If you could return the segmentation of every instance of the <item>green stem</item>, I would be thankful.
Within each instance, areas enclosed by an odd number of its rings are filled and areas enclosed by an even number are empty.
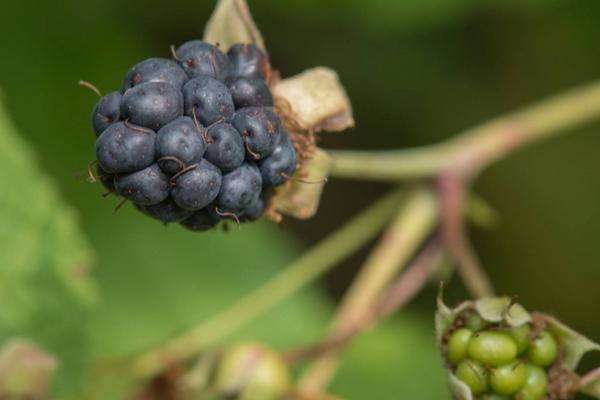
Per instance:
[[[442,171],[455,170],[466,175],[475,173],[522,147],[538,141],[547,139],[576,127],[600,118],[600,81],[596,81],[581,87],[576,88],[518,111],[498,118],[469,130],[443,143],[421,148],[393,151],[329,151],[336,161],[331,176],[342,178],[394,181],[405,179],[417,179],[439,175]]]
[[[402,192],[397,190],[378,201],[307,252],[282,272],[225,310],[195,327],[164,345],[146,352],[134,361],[134,373],[141,378],[151,377],[173,362],[189,358],[216,344],[225,337],[266,312],[310,282],[318,278],[350,254],[362,246],[380,231],[397,208],[402,198]]]
[[[438,220],[439,210],[435,194],[429,187],[421,187],[412,192],[384,235],[366,261],[349,289],[338,310],[332,324],[330,334],[336,336],[345,332],[367,317],[385,289],[392,280],[407,263],[426,238],[433,230]],[[336,351],[322,355],[314,361],[299,382],[299,388],[307,394],[318,393],[325,387],[335,373],[338,364]]]

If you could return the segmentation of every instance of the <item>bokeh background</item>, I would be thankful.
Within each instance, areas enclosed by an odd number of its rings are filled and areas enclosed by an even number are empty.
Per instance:
[[[60,306],[13,331],[0,332],[0,338],[23,331],[65,358],[55,393],[68,393],[86,372],[85,360],[127,355],[162,341],[223,307],[269,277],[388,189],[387,185],[333,180],[328,183],[318,215],[310,221],[285,221],[280,227],[266,222],[243,227],[241,232],[194,235],[175,226],[166,228],[143,217],[128,205],[114,215],[115,198],[101,198],[102,189],[85,182],[85,168],[95,155],[88,117],[96,96],[76,85],[79,79],[89,79],[105,92],[117,89],[128,67],[149,56],[169,56],[169,45],[200,37],[215,2],[195,0],[63,0],[59,2],[25,0],[3,3],[0,15],[0,85],[4,106],[63,200],[75,209],[81,229],[94,255],[93,274],[100,296],[92,312],[53,319]],[[372,149],[402,148],[432,143],[492,117],[600,76],[600,3],[596,0],[330,0],[249,1],[264,36],[274,65],[286,77],[321,64],[337,69],[354,105],[356,128],[346,133],[323,135],[323,148]],[[476,191],[500,213],[500,223],[492,229],[472,231],[477,250],[500,292],[517,296],[526,307],[550,312],[593,339],[600,340],[600,260],[598,241],[600,234],[600,123],[518,153],[490,169],[477,182]],[[360,338],[345,354],[345,363],[331,391],[348,399],[447,399],[444,374],[432,340],[435,287],[420,294],[417,301],[383,327]],[[238,338],[257,338],[283,349],[306,343],[322,334],[336,302],[367,253],[362,249],[325,278],[238,334]],[[448,288],[448,299],[455,302],[466,295],[457,279]],[[78,329],[72,340],[56,334],[56,324]],[[3,181],[0,196],[15,190]],[[599,358],[588,357],[585,365],[598,365]]]

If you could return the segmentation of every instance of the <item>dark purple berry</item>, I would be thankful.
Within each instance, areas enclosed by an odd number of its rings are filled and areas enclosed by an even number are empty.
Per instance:
[[[283,184],[293,175],[295,170],[296,170],[297,158],[295,149],[287,133],[282,132],[280,141],[276,148],[270,155],[260,162],[260,170],[264,185],[275,186]]]
[[[189,78],[179,64],[172,60],[159,58],[150,58],[137,64],[129,70],[124,79],[122,86],[122,91],[124,92],[140,84],[148,82],[164,82],[169,84],[178,89],[182,88]]]
[[[150,206],[142,206],[136,205],[139,210],[153,218],[166,223],[179,222],[190,217],[194,212],[180,208],[170,197],[158,204]]]
[[[177,59],[190,78],[195,78],[201,76],[208,76],[223,82],[231,75],[231,66],[228,57],[220,50],[217,47],[202,41],[196,40],[187,42],[180,46],[176,51],[176,55]]]
[[[120,104],[122,96],[119,92],[113,92],[104,96],[96,103],[91,116],[92,125],[97,137],[111,125],[119,121],[120,117]]]
[[[185,104],[185,114],[191,117],[195,116],[201,123],[207,126],[219,121],[228,121],[233,113],[235,108],[230,92],[224,84],[208,76],[202,76],[191,80],[184,86],[183,93]]]
[[[254,160],[260,160],[272,153],[279,140],[279,131],[280,121],[276,114],[259,107],[247,107],[237,111],[232,118],[232,124],[241,134],[246,146],[248,158]]]
[[[114,181],[115,175],[107,172],[99,165],[97,165],[96,168],[98,177],[103,186],[111,192],[115,192],[115,186]]]
[[[221,189],[216,200],[219,210],[229,212],[238,213],[249,207],[257,201],[261,193],[262,187],[262,180],[259,169],[254,163],[246,162],[235,170],[224,175],[222,181]]]
[[[156,145],[156,156],[159,166],[166,172],[170,174],[174,174],[186,167],[200,161],[205,152],[206,148],[205,142],[192,119],[188,117],[180,117],[163,127],[157,132]]]
[[[139,128],[120,122],[112,125],[104,131],[96,141],[96,154],[98,162],[101,168],[107,172],[112,174],[133,172],[147,167],[154,162],[155,150],[155,141],[156,135],[154,131],[143,128]]]
[[[211,229],[218,223],[219,219],[213,217],[207,210],[208,209],[204,209],[195,212],[188,218],[179,223],[184,227],[190,230],[199,232],[206,231]]]
[[[262,107],[272,107],[274,104],[272,95],[269,88],[263,79],[256,78],[237,78],[229,84],[229,87],[236,109],[253,106]]]
[[[146,206],[154,205],[163,202],[169,195],[169,188],[170,190],[169,178],[160,168],[157,164],[154,164],[142,170],[126,174],[117,175],[115,179],[115,186],[117,194],[126,198],[139,205]]]
[[[217,196],[221,187],[222,177],[221,171],[209,162],[203,159],[195,167],[176,178],[172,192],[173,199],[180,207],[190,210],[199,210],[209,205]]]
[[[250,222],[255,221],[261,218],[264,214],[267,204],[265,200],[265,195],[263,194],[253,203],[249,206],[242,210],[242,214],[240,218],[241,222]]]
[[[236,77],[255,78],[259,78],[265,80],[268,78],[270,70],[269,62],[267,56],[256,46],[252,44],[236,44],[230,48],[227,54],[232,64],[232,75]]]
[[[214,126],[208,130],[208,144],[204,157],[213,164],[219,168],[224,172],[229,172],[239,167],[245,159],[245,153],[244,144],[240,134],[231,124],[225,123],[221,123]]]
[[[184,105],[182,92],[175,87],[165,82],[147,82],[138,85],[127,91],[123,96],[121,103],[121,113],[123,117],[129,119],[132,123],[155,130],[159,129],[166,124],[183,115],[183,109]]]

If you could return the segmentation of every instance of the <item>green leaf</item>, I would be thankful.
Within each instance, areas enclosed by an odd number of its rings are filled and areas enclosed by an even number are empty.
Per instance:
[[[442,365],[442,359],[435,345],[432,326],[428,320],[410,313],[405,313],[353,341],[349,348],[342,358],[341,368],[331,390],[333,394],[345,399],[371,399],[386,400],[409,399],[429,399],[444,400],[449,399],[445,371]]]
[[[0,105],[0,179],[4,188],[0,193],[0,294],[0,342],[12,336],[21,336],[30,338],[58,356],[61,361],[59,378],[66,382],[70,373],[76,373],[82,360],[85,341],[83,332],[86,314],[96,297],[96,291],[88,273],[91,262],[90,248],[79,230],[77,218],[73,210],[62,202],[53,183],[43,173],[37,165],[34,155],[16,131],[4,109]]]

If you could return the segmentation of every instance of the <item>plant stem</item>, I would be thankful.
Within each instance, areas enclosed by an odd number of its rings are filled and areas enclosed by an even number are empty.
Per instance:
[[[384,289],[398,272],[407,262],[424,240],[432,231],[438,219],[438,205],[435,195],[429,187],[420,187],[413,192],[365,263],[342,302],[334,319],[331,328],[331,335],[342,334],[353,327],[367,316],[376,303]],[[298,384],[302,392],[311,393],[319,393],[327,384],[335,372],[337,365],[337,358],[335,353],[328,353],[315,360]]]
[[[396,190],[374,204],[326,238],[276,276],[220,313],[198,325],[182,335],[157,348],[149,350],[136,359],[134,363],[134,373],[141,378],[151,377],[173,362],[184,360],[197,354],[220,341],[225,337],[266,312],[310,282],[318,278],[350,254],[358,249],[379,232],[397,208],[402,199],[402,191]]]
[[[379,299],[374,307],[359,321],[352,327],[336,335],[332,335],[317,343],[286,353],[285,358],[288,363],[292,364],[313,358],[339,349],[348,343],[356,336],[375,325],[401,308],[417,295],[431,278],[436,268],[444,259],[444,251],[440,241],[437,237],[429,243],[419,254],[403,274],[393,282],[383,295]]]
[[[583,124],[590,122],[600,117],[600,82],[596,81],[569,91],[471,129],[443,143],[414,149],[391,151],[329,151],[336,161],[331,176],[342,178],[393,181],[405,179],[415,179],[435,176],[450,169],[465,174],[475,174],[492,163],[529,144],[552,137]]]

